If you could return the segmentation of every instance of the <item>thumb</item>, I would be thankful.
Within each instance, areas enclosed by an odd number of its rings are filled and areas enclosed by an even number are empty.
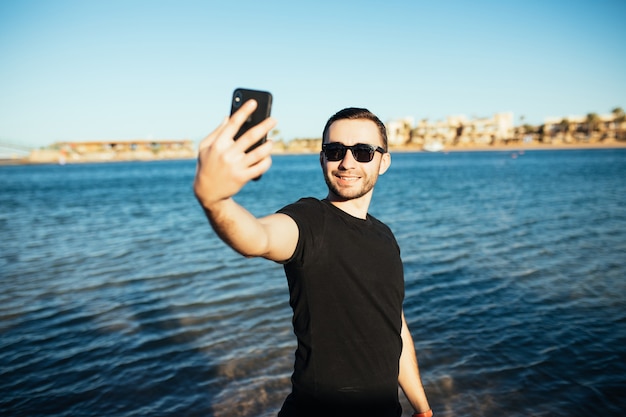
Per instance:
[[[229,118],[225,117],[217,128],[214,130],[206,137],[202,140],[199,146],[199,151],[201,151],[209,147],[221,133],[228,122]]]

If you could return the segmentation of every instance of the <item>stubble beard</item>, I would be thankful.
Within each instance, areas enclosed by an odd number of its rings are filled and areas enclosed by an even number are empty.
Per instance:
[[[347,188],[339,187],[334,181],[336,177],[333,172],[329,172],[324,175],[329,192],[341,201],[345,201],[357,199],[362,197],[369,193],[373,189],[377,179],[377,176],[368,176],[362,177],[361,181],[363,181],[361,187],[355,189],[354,187]]]

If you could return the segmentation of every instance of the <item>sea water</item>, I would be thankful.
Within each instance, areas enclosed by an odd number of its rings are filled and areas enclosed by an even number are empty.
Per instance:
[[[268,261],[240,257],[216,237],[192,193],[195,161],[0,167],[0,414],[11,416],[274,416],[289,392],[295,346],[287,286],[281,266]],[[427,395],[437,416],[622,416],[626,409],[626,150],[394,154],[391,168],[378,182],[370,212],[392,228],[402,249],[406,285],[405,312],[414,340]],[[260,181],[248,184],[235,199],[257,215],[266,215],[303,196],[325,197],[326,190],[317,155],[274,156],[272,168]],[[410,415],[409,405],[402,399],[405,415]]]

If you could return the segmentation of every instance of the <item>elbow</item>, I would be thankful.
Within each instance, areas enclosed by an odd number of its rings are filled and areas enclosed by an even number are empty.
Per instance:
[[[242,244],[238,245],[234,242],[225,242],[236,252],[246,258],[268,258],[268,252],[266,249],[266,245],[262,244],[251,244],[251,242],[245,242]]]

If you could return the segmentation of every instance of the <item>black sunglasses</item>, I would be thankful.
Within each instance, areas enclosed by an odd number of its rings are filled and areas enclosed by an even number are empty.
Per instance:
[[[377,151],[383,154],[386,152],[381,146],[376,147],[368,144],[356,144],[351,146],[347,146],[337,142],[332,143],[327,143],[322,145],[322,149],[328,161],[338,161],[343,160],[348,149],[352,152],[354,159],[359,162],[364,163],[372,161],[375,153]]]

